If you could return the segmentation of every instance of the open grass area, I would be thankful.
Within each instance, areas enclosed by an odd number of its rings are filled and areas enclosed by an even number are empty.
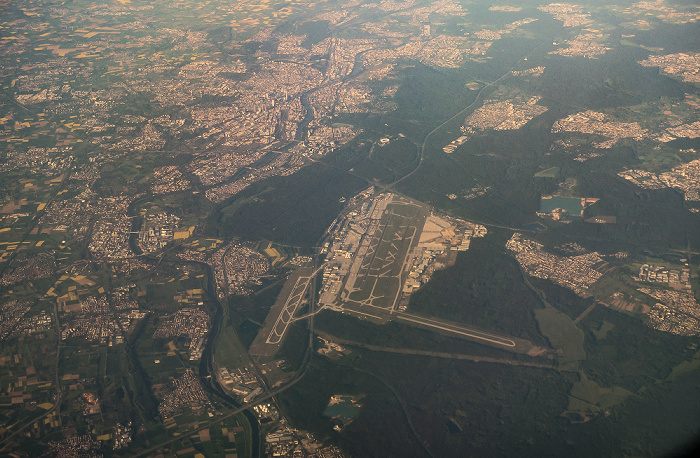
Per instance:
[[[145,355],[140,358],[140,363],[144,370],[148,374],[151,384],[168,384],[173,377],[181,375],[185,369],[185,363],[183,358],[187,355]]]
[[[547,337],[553,347],[559,350],[558,359],[558,369],[564,371],[574,371],[578,369],[578,362],[586,359],[586,353],[583,346],[584,340],[584,335],[582,331],[574,325],[572,320],[563,313],[551,307],[546,307],[548,308],[535,310],[535,316],[542,334]]]
[[[687,361],[682,361],[681,363],[674,367],[671,373],[666,380],[671,381],[675,381],[679,377],[684,375],[690,372],[700,369],[700,351],[694,355],[692,359]]]
[[[569,394],[570,398],[574,398],[596,406],[602,409],[607,409],[623,401],[633,393],[623,388],[615,386],[611,387],[602,387],[593,381],[588,379],[585,374],[581,370],[581,378],[578,382],[574,384]],[[576,410],[569,404],[569,410]]]
[[[79,375],[79,379],[82,380],[95,377],[108,375],[108,365],[114,366],[109,368],[109,373],[115,372],[120,373],[124,368],[120,359],[117,351],[108,352],[108,348],[97,348],[93,351],[77,353],[78,352],[70,352],[64,357],[62,354],[60,369],[61,380],[66,383],[74,383],[75,375]]]
[[[559,175],[561,168],[556,166],[555,167],[551,167],[541,171],[534,174],[535,177],[542,178],[555,178]]]
[[[361,289],[355,291],[349,295],[349,300],[359,302],[368,300],[372,291],[373,285],[374,287],[374,282],[369,283],[361,284]]]
[[[239,339],[233,326],[226,326],[221,329],[215,346],[214,361],[220,367],[225,367],[230,370],[235,368],[244,366],[247,362],[247,358],[245,349]]]
[[[299,254],[299,248],[277,244],[267,241],[258,243],[257,250],[267,256],[273,268],[278,268],[287,266],[292,258]]]
[[[601,340],[605,338],[609,331],[610,332],[615,327],[614,324],[610,323],[611,322],[604,321],[600,327],[599,329],[592,331],[595,336],[597,340]]]
[[[634,283],[624,281],[619,271],[614,273],[611,275],[604,275],[590,287],[589,291],[599,300],[606,301],[604,300],[609,299],[616,293],[622,293],[629,297],[636,298],[642,300],[648,299],[644,295],[639,293],[635,287]]]
[[[636,317],[605,307],[597,307],[579,323],[586,336],[585,348],[587,359],[581,364],[588,378],[605,387],[619,386],[633,392],[639,391],[642,387],[670,377],[678,377],[694,367],[693,359],[697,353],[697,339],[678,336],[652,329]],[[607,329],[604,340],[598,336],[603,329]]]

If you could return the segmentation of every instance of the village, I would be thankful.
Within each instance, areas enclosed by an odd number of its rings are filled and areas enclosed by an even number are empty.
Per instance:
[[[555,283],[567,288],[584,297],[591,296],[587,289],[603,275],[593,267],[604,262],[598,253],[592,252],[569,257],[563,257],[545,251],[543,245],[533,240],[530,240],[516,232],[506,244],[506,248],[512,252],[523,269],[529,274],[538,278],[549,279]]]
[[[268,274],[271,266],[269,260],[262,254],[249,246],[236,244],[225,246],[216,251],[209,260],[214,269],[219,290],[221,300],[232,294],[243,295],[251,293],[250,285],[260,284],[262,277]]]
[[[452,153],[469,139],[480,133],[490,130],[518,130],[531,120],[547,111],[546,107],[537,104],[539,97],[532,97],[528,99],[517,99],[500,101],[496,100],[486,100],[483,105],[468,116],[460,129],[463,135],[444,147],[443,151],[448,154]]]
[[[624,339],[615,317],[644,319],[643,329],[659,339],[700,336],[700,308],[695,297],[696,259],[688,253],[688,267],[639,256],[645,242],[631,242],[632,270],[585,241],[549,247],[547,236],[593,222],[602,242],[626,228],[625,216],[567,214],[554,208],[533,224],[517,212],[553,190],[560,176],[590,177],[592,189],[601,175],[641,195],[671,195],[690,219],[700,212],[700,164],[694,143],[700,136],[695,89],[700,56],[679,43],[652,43],[664,31],[698,22],[695,6],[642,1],[628,5],[467,5],[457,0],[306,1],[174,2],[41,3],[19,0],[4,8],[0,22],[0,192],[0,419],[0,451],[9,455],[96,456],[119,454],[151,456],[302,456],[331,458],[371,455],[361,448],[374,439],[436,457],[444,454],[443,446],[474,444],[497,443],[508,453],[509,437],[501,441],[483,426],[522,422],[497,405],[499,389],[542,408],[561,430],[562,410],[582,401],[568,391],[570,385],[598,384],[601,392],[652,393],[590,368],[606,367],[605,345]],[[569,289],[597,310],[577,323],[588,358],[578,374],[562,371],[567,353],[536,322],[492,322],[490,317],[448,299],[434,316],[414,302],[447,276],[482,253],[496,253],[487,268],[515,267],[518,286],[542,285],[526,275]],[[574,100],[581,87],[631,98],[636,105]],[[363,410],[357,422],[310,410],[346,403]],[[431,360],[428,386],[420,370],[400,379],[403,362]],[[533,149],[498,140],[541,133],[542,144]],[[608,288],[615,268],[628,288],[599,299],[599,289]],[[634,374],[635,380],[666,380],[663,371],[679,374],[665,359],[658,374]],[[309,225],[308,234],[294,234],[287,210]],[[363,436],[367,417],[392,427]],[[622,83],[631,77],[655,89],[649,95]],[[526,438],[513,426],[513,443],[535,443],[539,431]],[[486,422],[474,421],[476,405],[496,414]],[[274,354],[253,351],[257,331]],[[600,419],[602,423],[629,415],[624,406]],[[499,146],[474,153],[472,146],[493,140]],[[466,380],[467,391],[449,388],[448,380]],[[514,316],[521,304],[504,304],[504,316]],[[439,385],[447,397],[414,388]],[[279,302],[268,333],[263,318]],[[452,305],[465,316],[449,322]],[[653,340],[634,338],[639,349]],[[581,69],[609,72],[591,77]],[[542,419],[542,435],[554,436]],[[513,373],[495,381],[490,374]]]
[[[686,201],[700,201],[700,159],[698,159],[678,166],[667,172],[657,173],[650,172],[643,170],[631,169],[620,172],[618,175],[644,189],[657,189],[670,188],[677,189],[683,192]]]

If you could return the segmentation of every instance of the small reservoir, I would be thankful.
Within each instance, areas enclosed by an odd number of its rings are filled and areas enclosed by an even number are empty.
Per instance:
[[[538,214],[542,216],[548,216],[552,217],[556,220],[560,219],[565,220],[579,219],[583,217],[584,209],[589,206],[598,201],[600,199],[592,198],[564,197],[555,195],[553,196],[546,196],[541,198],[540,206]]]
[[[322,414],[327,417],[340,420],[344,424],[346,424],[355,418],[359,413],[361,406],[358,402],[358,396],[351,396],[335,395],[331,397],[328,405]]]

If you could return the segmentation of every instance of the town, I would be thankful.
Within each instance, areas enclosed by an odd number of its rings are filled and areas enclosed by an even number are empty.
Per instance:
[[[532,119],[546,112],[547,108],[537,104],[541,97],[532,97],[526,100],[521,98],[501,101],[493,100],[486,100],[483,105],[468,116],[461,128],[463,135],[443,148],[446,153],[452,153],[467,140],[477,134],[489,130],[515,130],[519,129]]]
[[[639,140],[646,138],[649,134],[648,130],[641,127],[638,122],[628,123],[610,120],[610,115],[589,110],[571,115],[566,118],[557,121],[552,128],[552,133],[567,132],[577,132],[605,137],[609,140],[596,144],[596,148],[610,148],[621,139],[628,138]]]
[[[183,376],[173,381],[171,386],[159,388],[164,391],[163,395],[163,400],[158,407],[159,412],[166,421],[182,411],[185,407],[194,411],[201,410],[206,412],[211,416],[217,413],[209,400],[202,387],[199,380],[191,369],[187,369]]]
[[[593,252],[567,257],[560,256],[547,252],[541,244],[533,240],[528,239],[519,233],[515,233],[506,244],[506,248],[512,252],[523,269],[530,275],[538,278],[549,279],[555,283],[572,290],[577,294],[586,297],[591,296],[587,289],[603,275],[595,269],[595,266],[602,264],[603,260],[597,252]]]
[[[680,190],[684,193],[685,200],[690,201],[700,201],[700,159],[698,159],[675,167],[668,172],[654,173],[643,170],[633,169],[626,170],[618,173],[619,176],[628,180],[642,188],[649,189],[653,189],[674,188]]]
[[[681,285],[683,288],[690,289],[691,287],[689,280],[690,276],[690,272],[688,268],[678,269],[673,269],[669,270],[663,267],[646,264],[643,264],[640,268],[638,276],[639,281],[664,283],[677,285]]]
[[[676,53],[665,55],[653,55],[638,63],[647,67],[658,67],[662,68],[664,72],[673,75],[678,75],[683,81],[690,82],[700,82],[700,54],[694,53]]]
[[[679,335],[698,335],[700,332],[700,305],[692,294],[684,291],[679,291],[645,288],[639,288],[639,291],[658,300],[648,313],[650,326],[656,329]]]
[[[186,228],[179,228],[180,218],[174,215],[159,212],[147,214],[143,225],[139,234],[139,248],[145,253],[151,253],[164,247],[174,240],[185,239],[190,237],[195,229],[194,227]]]
[[[197,360],[201,358],[202,353],[205,342],[205,336],[209,330],[210,322],[209,315],[204,311],[194,308],[182,308],[169,318],[164,320],[161,325],[157,328],[153,335],[154,338],[165,339],[171,337],[186,336],[187,340],[186,346],[189,348],[189,360]]]
[[[262,254],[250,247],[238,244],[234,244],[222,247],[211,255],[210,262],[216,272],[216,278],[219,288],[219,294],[222,299],[232,294],[246,295],[252,293],[250,286],[255,284],[259,285],[262,277],[268,274],[271,266],[269,260]]]
[[[252,456],[325,457],[399,455],[465,456],[513,451],[511,443],[535,445],[555,427],[574,442],[578,420],[570,411],[600,409],[600,427],[608,431],[611,420],[630,417],[627,405],[603,407],[578,393],[645,393],[634,402],[656,402],[654,380],[669,390],[675,377],[697,368],[689,349],[700,332],[694,228],[700,208],[700,160],[697,153],[700,55],[680,39],[699,19],[697,7],[667,0],[598,5],[551,3],[482,5],[454,0],[307,0],[43,2],[16,0],[0,8],[0,452],[9,456]],[[688,220],[687,241],[667,240],[673,256],[646,257],[646,221],[629,223],[626,193],[603,196],[583,222],[584,209],[614,188],[609,179],[645,204],[670,194]],[[493,300],[489,310],[479,309],[500,291],[529,287],[567,296],[584,310],[568,333],[581,346],[581,371],[569,372],[569,349],[547,333],[534,304]],[[634,338],[637,360],[663,347],[664,359],[636,365],[629,380],[614,371],[633,364],[609,348]],[[538,431],[520,427],[531,412],[501,409],[512,398],[537,407]],[[634,261],[602,253],[614,244]],[[563,210],[562,196],[597,196],[577,199]],[[580,223],[591,233],[574,233]]]
[[[550,54],[556,54],[566,57],[581,56],[593,59],[611,49],[600,43],[606,36],[597,31],[592,30],[580,35],[571,40],[566,40],[567,48],[560,48],[554,51],[551,51]]]

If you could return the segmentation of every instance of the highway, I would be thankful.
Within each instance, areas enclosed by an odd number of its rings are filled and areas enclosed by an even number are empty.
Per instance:
[[[302,365],[302,368],[292,380],[285,385],[266,394],[249,403],[242,405],[236,409],[196,428],[182,433],[178,436],[158,444],[135,455],[135,457],[147,456],[151,456],[157,451],[168,445],[181,440],[189,436],[209,428],[225,420],[241,413],[253,407],[269,400],[278,394],[292,387],[302,379],[306,370],[306,365]]]

